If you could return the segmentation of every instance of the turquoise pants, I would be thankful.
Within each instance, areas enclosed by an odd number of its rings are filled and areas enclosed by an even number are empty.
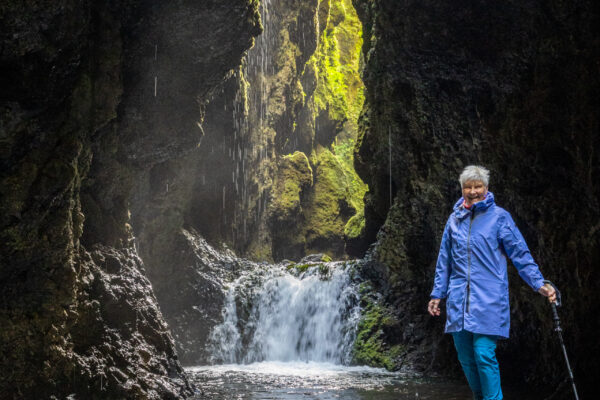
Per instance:
[[[463,330],[461,331],[452,333],[456,350],[458,354],[458,358],[474,396],[474,400],[502,400],[503,398],[501,387],[499,367],[495,353],[497,337],[495,336],[476,334]]]

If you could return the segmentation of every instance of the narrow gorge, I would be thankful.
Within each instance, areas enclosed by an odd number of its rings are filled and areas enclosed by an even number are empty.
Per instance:
[[[482,164],[491,170],[490,188],[498,204],[510,211],[543,273],[561,289],[564,304],[559,310],[566,344],[581,398],[593,398],[599,358],[597,304],[593,296],[600,280],[594,269],[600,260],[599,62],[598,6],[590,0],[564,1],[232,0],[32,1],[0,4],[0,399],[209,399],[250,398],[461,399],[470,397],[450,336],[443,334],[443,321],[426,313],[442,231],[461,190],[456,178],[467,164]],[[507,398],[556,400],[573,398],[549,305],[525,285],[510,264],[511,339],[499,342],[498,355]]]

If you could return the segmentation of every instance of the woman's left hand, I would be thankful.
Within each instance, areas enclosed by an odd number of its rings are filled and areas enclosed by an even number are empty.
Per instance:
[[[556,300],[556,292],[553,286],[547,283],[546,282],[537,292],[546,297],[548,297],[548,299],[550,303],[554,303]]]

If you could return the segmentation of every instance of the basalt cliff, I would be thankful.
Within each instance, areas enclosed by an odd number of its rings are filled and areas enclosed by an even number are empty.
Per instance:
[[[522,2],[354,0],[355,5],[364,27],[364,80],[366,91],[354,166],[370,188],[365,201],[366,235],[376,243],[368,254],[372,276],[386,296],[390,318],[381,319],[380,329],[371,335],[393,350],[398,364],[418,365],[424,371],[459,370],[450,339],[442,336],[443,320],[430,318],[426,313],[438,248],[445,222],[461,192],[456,179],[465,165],[482,164],[491,170],[490,190],[495,194],[497,204],[512,213],[546,279],[552,280],[562,292],[564,304],[559,310],[567,346],[583,398],[593,395],[599,349],[596,339],[598,303],[592,300],[600,281],[594,270],[600,255],[599,207],[600,191],[598,75],[599,46],[597,5],[590,1],[530,1]],[[528,385],[549,398],[571,398],[570,387],[548,304],[521,281],[514,268],[509,265],[512,314],[511,340],[501,341],[498,354],[504,380]]]
[[[134,240],[130,212],[133,202],[145,193],[155,191],[155,165],[182,158],[197,147],[202,135],[201,123],[211,92],[229,76],[261,30],[257,0],[152,2],[148,1],[123,1],[101,2],[63,0],[59,1],[3,2],[0,8],[0,181],[0,278],[2,295],[0,305],[0,398],[65,398],[71,394],[79,398],[128,398],[151,399],[182,398],[192,393],[176,355],[174,341],[158,305]]]

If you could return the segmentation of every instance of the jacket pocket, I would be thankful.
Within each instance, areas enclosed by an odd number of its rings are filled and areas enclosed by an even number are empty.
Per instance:
[[[479,278],[471,281],[470,308],[470,312],[473,322],[477,324],[481,331],[489,332],[503,329],[509,322],[509,304],[507,282],[497,279],[491,279]]]
[[[458,323],[462,320],[464,307],[466,287],[466,281],[462,281],[457,283],[450,282],[448,290],[448,296],[446,301],[447,315],[447,325],[450,327]]]

